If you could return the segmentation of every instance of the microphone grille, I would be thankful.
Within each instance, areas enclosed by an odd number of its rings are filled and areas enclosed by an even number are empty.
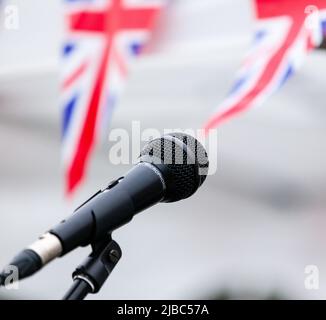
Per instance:
[[[193,136],[181,133],[172,133],[168,135],[170,135],[180,140],[186,145],[187,145],[195,156],[195,158],[199,168],[199,173],[201,177],[200,185],[202,185],[205,180],[206,180],[208,172],[209,166],[208,154],[202,144],[196,139]]]
[[[207,154],[204,148],[196,139],[189,135],[181,133],[172,133],[154,140],[147,144],[141,152],[141,161],[150,162],[159,168],[165,180],[167,186],[166,195],[164,201],[168,202],[172,202],[187,198],[196,192],[198,188],[202,185],[206,178],[208,171],[208,159]]]

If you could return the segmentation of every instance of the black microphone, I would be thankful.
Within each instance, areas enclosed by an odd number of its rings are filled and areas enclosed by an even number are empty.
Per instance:
[[[19,271],[19,280],[33,274],[53,259],[64,255],[78,247],[96,243],[110,234],[116,229],[130,221],[136,213],[140,212],[159,202],[174,202],[185,199],[193,195],[206,179],[209,164],[207,154],[201,143],[191,136],[181,133],[172,133],[149,142],[141,152],[138,164],[131,169],[125,176],[113,181],[104,190],[100,190],[83,204],[69,217],[43,235],[34,243],[14,258],[10,265],[16,266]],[[0,276],[0,285],[7,275],[4,271]]]

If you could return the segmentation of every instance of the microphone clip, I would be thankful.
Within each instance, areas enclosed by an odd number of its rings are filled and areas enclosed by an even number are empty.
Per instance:
[[[106,238],[96,243],[92,244],[92,252],[75,270],[72,275],[74,281],[71,287],[62,300],[82,300],[90,293],[98,293],[109,276],[119,261],[122,255],[121,249],[117,242],[115,242],[112,238],[110,233]]]

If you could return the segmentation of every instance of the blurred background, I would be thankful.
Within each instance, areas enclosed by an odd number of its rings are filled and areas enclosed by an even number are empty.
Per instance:
[[[192,198],[173,204],[160,204],[135,217],[133,221],[112,234],[123,250],[123,257],[100,293],[89,299],[254,299],[322,299],[326,297],[325,209],[326,205],[326,111],[325,107],[326,55],[324,51],[314,51],[308,58],[302,69],[278,92],[261,107],[250,111],[224,124],[218,131],[218,172],[208,178],[203,187]],[[36,237],[70,213],[80,203],[114,178],[124,173],[131,166],[113,166],[108,159],[110,143],[105,141],[97,146],[84,184],[71,202],[64,199],[62,170],[60,164],[61,141],[60,134],[61,109],[59,102],[59,53],[62,43],[62,3],[57,0],[0,1],[0,265],[5,265],[17,251],[34,241]],[[253,19],[250,0],[174,0],[163,18],[170,21],[161,33],[162,40],[154,52],[139,58],[132,68],[125,91],[116,108],[110,127],[130,130],[132,120],[140,120],[142,128],[200,128],[228,92],[245,51],[249,48],[252,37]],[[35,276],[19,284],[19,290],[0,290],[1,299],[60,299],[71,284],[71,273],[89,252],[89,248],[83,248],[55,261]],[[3,8],[8,4],[19,5],[19,30],[3,29]],[[304,285],[306,265],[316,265],[319,269],[319,290],[307,290]]]

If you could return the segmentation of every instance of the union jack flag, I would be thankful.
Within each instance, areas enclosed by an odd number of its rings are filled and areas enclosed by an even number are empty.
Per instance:
[[[99,135],[102,121],[110,117],[114,103],[122,91],[130,63],[134,56],[140,53],[141,49],[148,39],[154,26],[155,19],[163,5],[163,0],[65,0],[66,40],[63,51],[62,95],[63,113],[62,135],[63,151],[63,161],[66,184],[66,194],[71,194],[83,178],[90,155],[97,137]]]
[[[256,15],[257,23],[254,45],[246,57],[236,79],[235,83],[228,96],[216,110],[211,118],[204,127],[206,132],[228,119],[254,106],[260,105],[273,93],[278,90],[301,65],[304,57],[312,50],[322,44],[323,36],[326,37],[326,0],[255,0]]]

